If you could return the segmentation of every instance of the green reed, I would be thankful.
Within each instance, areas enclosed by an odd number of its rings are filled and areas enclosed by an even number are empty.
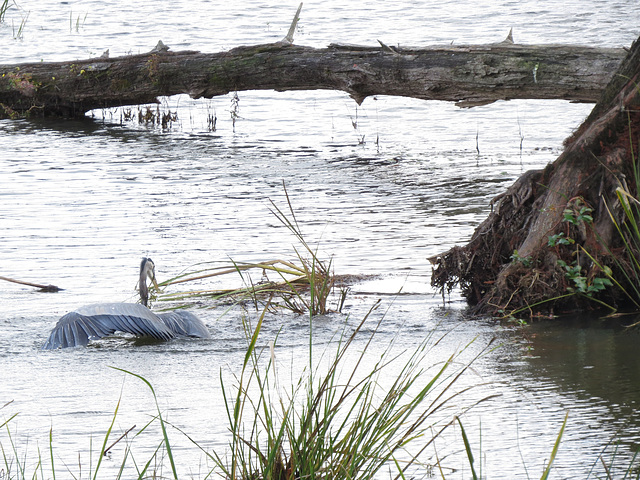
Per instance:
[[[426,367],[430,346],[439,343],[430,336],[413,351],[392,376],[396,380],[387,388],[380,387],[380,379],[400,359],[390,346],[373,362],[366,356],[367,348],[374,340],[380,320],[369,334],[363,333],[363,327],[380,304],[376,304],[350,334],[346,325],[339,335],[335,352],[324,352],[319,358],[311,353],[308,365],[299,378],[288,387],[282,387],[276,368],[274,347],[258,349],[257,343],[266,307],[254,329],[247,325],[248,348],[243,367],[232,388],[221,379],[231,437],[227,454],[207,453],[225,478],[232,480],[265,479],[281,480],[292,478],[371,479],[390,466],[396,466],[395,478],[403,478],[407,470],[418,465],[420,455],[453,421],[436,420],[436,415],[462,393],[453,389],[456,382],[474,360],[461,367],[454,367],[466,347],[433,368]],[[327,371],[321,372],[318,366],[328,359]],[[364,336],[364,347],[357,340]]]
[[[12,2],[9,1],[11,0],[3,0],[1,1],[0,2],[0,23],[4,23],[5,19],[6,12],[8,11],[10,7]]]
[[[219,372],[229,425],[230,439],[226,452],[206,450],[187,434],[164,419],[154,388],[144,377],[123,369],[113,368],[142,380],[153,394],[157,414],[133,436],[148,435],[149,426],[158,420],[161,427],[161,438],[154,452],[145,463],[140,464],[133,458],[130,445],[126,446],[114,478],[166,478],[151,468],[154,461],[162,464],[161,451],[166,452],[174,480],[178,480],[177,463],[168,432],[171,426],[214,462],[214,468],[202,478],[222,477],[229,480],[350,479],[374,479],[384,473],[385,478],[402,479],[411,478],[410,469],[439,473],[443,480],[448,478],[440,458],[435,465],[420,464],[420,455],[450,426],[457,422],[462,434],[462,443],[474,480],[485,479],[475,458],[482,458],[482,450],[476,455],[458,414],[448,420],[440,415],[471,386],[455,391],[454,386],[478,357],[488,351],[489,345],[469,361],[461,363],[461,354],[469,345],[432,368],[426,367],[430,349],[440,341],[431,336],[405,358],[393,353],[391,344],[373,364],[365,354],[376,334],[377,326],[368,334],[364,333],[364,325],[376,305],[351,334],[346,326],[339,335],[335,351],[314,359],[318,365],[329,359],[327,370],[305,369],[297,381],[283,389],[277,372],[274,349],[258,348],[265,308],[254,329],[247,323],[247,347],[241,371],[234,386],[227,385]],[[0,424],[0,479],[7,480],[74,478],[98,479],[105,454],[121,437],[108,447],[120,406],[119,399],[102,441],[97,463],[93,466],[93,452],[89,453],[90,463],[84,472],[80,461],[77,474],[65,463],[66,472],[59,472],[54,463],[54,430],[51,426],[48,433],[50,466],[45,465],[39,447],[34,461],[28,454],[28,444],[18,445],[9,427],[18,414],[13,414]],[[614,463],[623,480],[640,478],[636,455],[630,460],[615,448],[610,452],[611,441],[598,456],[587,478],[600,478],[594,469],[601,464],[611,479]],[[568,420],[567,413],[540,480],[549,480]],[[394,382],[384,389],[379,381],[398,360],[401,368],[393,373]],[[364,345],[355,341],[365,334]],[[470,409],[454,405],[459,412]],[[132,465],[137,473],[132,477],[130,471]],[[349,355],[355,348],[358,352],[355,357]]]
[[[12,23],[13,36],[14,40],[22,40],[24,36],[24,29],[29,16],[29,12],[25,12],[21,13],[21,20],[16,30],[16,26]]]
[[[86,22],[87,17],[89,13],[85,13],[84,17],[82,17],[82,20],[80,15],[78,15],[75,21],[75,25],[74,27],[73,15],[73,11],[70,11],[69,20],[69,31],[71,34],[75,30],[76,33],[79,33],[81,28],[83,28]]]

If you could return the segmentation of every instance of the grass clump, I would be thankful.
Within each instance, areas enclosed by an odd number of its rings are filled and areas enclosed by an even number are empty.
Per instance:
[[[299,243],[299,247],[293,249],[297,260],[293,261],[277,259],[255,262],[238,262],[231,259],[228,263],[218,264],[210,262],[198,264],[197,269],[177,276],[158,284],[162,287],[200,281],[226,275],[239,275],[243,285],[230,288],[203,289],[169,293],[161,293],[156,299],[160,301],[186,301],[198,299],[209,299],[222,302],[253,303],[258,312],[267,303],[271,309],[283,309],[300,314],[322,315],[332,311],[341,311],[348,289],[344,286],[343,277],[337,277],[332,271],[332,260],[324,260],[320,258],[317,247],[313,248],[308,244],[302,233],[285,187],[285,192],[289,213],[285,213],[272,201],[271,213],[286,227],[290,230]],[[342,285],[333,310],[328,303],[338,283]],[[250,273],[257,273],[261,278],[256,283]],[[270,280],[269,275],[276,278]]]
[[[333,342],[336,348],[316,356],[310,327],[308,362],[296,382],[280,379],[276,366],[275,341],[268,347],[259,348],[262,325],[269,308],[264,308],[254,328],[246,319],[247,349],[235,384],[231,386],[220,376],[230,435],[227,452],[209,451],[178,429],[214,462],[214,467],[207,477],[215,475],[231,480],[315,478],[340,479],[373,479],[384,469],[393,469],[395,478],[403,478],[414,469],[430,468],[421,464],[421,455],[453,421],[443,410],[450,407],[461,413],[469,409],[454,404],[453,400],[470,388],[454,389],[456,382],[484,350],[467,363],[460,363],[462,354],[470,344],[435,366],[427,367],[429,352],[440,342],[429,336],[413,351],[398,354],[393,342],[374,359],[368,353],[384,315],[370,329],[371,316],[379,307],[379,301],[355,327],[346,325]],[[133,463],[137,478],[155,478],[150,468],[162,449],[170,463],[171,478],[179,479],[177,464],[168,433],[169,424],[162,413],[153,387],[145,378],[129,371],[113,367],[144,382],[152,392],[157,410],[150,422],[135,434],[134,438],[146,431],[151,423],[159,421],[162,437],[155,454],[145,463],[136,462],[127,443],[116,478],[127,478]],[[26,456],[22,457],[7,428],[10,449],[6,450],[2,440],[0,445],[10,479],[48,478],[39,451],[35,471],[28,472]],[[89,478],[98,478],[120,405],[119,401],[102,442],[98,460],[87,467]],[[49,436],[51,472],[56,478],[52,429]],[[392,381],[390,386],[382,387],[385,376]],[[0,428],[9,424],[10,417]]]
[[[233,387],[229,387],[221,378],[231,436],[227,455],[208,454],[226,479],[233,480],[264,479],[282,480],[295,478],[374,479],[383,469],[392,468],[395,472],[393,478],[403,478],[411,468],[426,467],[420,464],[421,455],[454,420],[444,419],[442,409],[452,406],[452,400],[465,391],[454,391],[454,384],[473,362],[456,367],[461,352],[454,353],[442,363],[432,368],[425,367],[431,347],[438,344],[429,337],[406,357],[392,353],[391,345],[374,361],[366,353],[376,334],[377,327],[360,343],[364,325],[378,305],[377,303],[349,335],[345,329],[337,340],[337,349],[328,357],[315,355],[310,339],[308,363],[297,382],[292,382],[290,387],[282,387],[276,367],[274,348],[257,349],[257,342],[266,308],[254,329],[249,329],[248,348],[243,367]],[[394,379],[388,388],[382,387],[380,379],[385,377]],[[321,364],[326,364],[326,372],[319,371]],[[398,371],[389,372],[400,361]]]
[[[14,40],[22,40],[25,26],[29,15],[29,12],[22,9],[15,0],[0,0],[0,24],[5,23],[6,21],[6,15],[13,5],[19,11],[21,16],[21,20],[20,24],[17,28],[17,31],[12,19],[12,26],[13,36]]]
[[[366,353],[375,338],[377,326],[371,329],[364,325],[380,305],[376,304],[350,334],[345,328],[337,339],[335,351],[315,355],[310,340],[308,364],[297,381],[284,387],[278,372],[274,345],[258,348],[262,324],[268,309],[264,309],[253,329],[246,321],[248,345],[241,371],[232,387],[220,376],[229,427],[230,439],[225,452],[207,450],[179,428],[170,424],[160,408],[153,386],[144,377],[123,369],[115,368],[144,382],[153,395],[157,412],[133,437],[148,434],[152,423],[160,422],[161,438],[147,462],[136,462],[130,441],[121,453],[123,459],[111,464],[109,478],[183,478],[178,472],[178,461],[167,431],[172,428],[181,433],[215,464],[202,478],[223,478],[229,480],[353,479],[364,480],[379,478],[401,479],[431,477],[438,471],[438,478],[460,478],[460,471],[445,466],[435,447],[435,440],[452,425],[457,425],[462,436],[460,453],[466,454],[473,480],[486,478],[482,471],[482,451],[474,455],[473,446],[460,419],[472,405],[461,407],[456,400],[472,387],[458,387],[460,378],[478,358],[491,348],[491,343],[466,362],[461,356],[471,343],[438,364],[429,366],[428,353],[441,341],[430,336],[412,351],[399,355],[391,343],[375,361]],[[136,426],[128,430],[107,448],[120,407],[119,399],[94,463],[91,451],[88,467],[78,461],[79,472],[73,472],[67,463],[62,470],[55,467],[53,428],[49,430],[48,455],[38,448],[35,460],[27,455],[27,447],[16,444],[8,425],[17,413],[0,423],[0,478],[10,480],[70,478],[99,478],[106,453]],[[614,478],[609,472],[623,472],[625,479],[640,478],[635,454],[631,460],[611,442],[601,452],[586,478],[600,478],[594,470],[602,463],[608,478]],[[568,420],[567,412],[540,479],[550,478]],[[435,462],[431,464],[422,460],[429,446],[435,451]],[[170,464],[170,475],[162,474],[167,457]],[[389,386],[383,386],[383,378],[392,379]]]

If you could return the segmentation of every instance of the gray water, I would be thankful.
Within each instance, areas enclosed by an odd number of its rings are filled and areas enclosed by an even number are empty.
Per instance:
[[[138,263],[143,255],[154,259],[160,281],[201,262],[295,260],[296,238],[271,214],[272,204],[287,207],[283,181],[305,238],[326,258],[331,258],[336,273],[368,276],[351,287],[343,312],[313,319],[314,352],[334,351],[336,332],[352,329],[379,298],[383,302],[370,321],[383,320],[370,353],[375,359],[395,339],[394,353],[412,349],[428,337],[444,337],[424,366],[435,365],[473,341],[460,360],[469,360],[495,337],[501,347],[481,357],[459,382],[459,389],[476,384],[472,391],[454,400],[439,422],[461,413],[486,479],[540,477],[567,411],[569,419],[552,478],[580,478],[605,476],[599,454],[614,468],[627,466],[639,439],[637,334],[580,318],[516,328],[490,319],[465,319],[465,304],[456,291],[445,302],[429,286],[431,270],[426,258],[465,242],[487,214],[489,202],[526,170],[541,167],[558,157],[562,142],[590,111],[590,105],[535,101],[501,102],[464,111],[446,103],[384,97],[367,98],[361,108],[341,92],[239,92],[240,119],[231,125],[231,96],[194,101],[184,96],[162,99],[162,108],[177,111],[179,120],[167,131],[121,120],[123,109],[93,112],[83,121],[0,121],[2,156],[0,163],[0,275],[63,287],[61,293],[45,294],[7,282],[0,283],[0,407],[0,422],[19,412],[10,424],[12,437],[32,466],[40,448],[48,466],[48,435],[52,430],[57,474],[87,476],[120,400],[113,438],[135,425],[138,432],[156,411],[151,393],[141,381],[108,367],[114,366],[144,376],[154,387],[166,418],[207,449],[223,454],[229,438],[219,376],[230,384],[240,371],[246,347],[242,318],[255,324],[258,312],[203,301],[193,309],[211,329],[213,340],[142,344],[120,335],[85,348],[48,352],[38,350],[59,317],[77,306],[96,302],[134,301]],[[112,56],[149,51],[160,39],[172,48],[214,52],[242,45],[277,41],[285,35],[298,3],[202,2],[17,2],[0,28],[0,63],[64,60],[97,56],[108,48]],[[321,47],[333,42],[401,45],[500,42],[512,26],[516,42],[584,44],[607,47],[629,46],[639,34],[640,5],[637,1],[413,2],[392,0],[383,2],[306,2],[295,39],[297,44]],[[296,379],[308,358],[309,318],[284,312],[268,316],[258,345],[276,340],[276,363]],[[204,478],[212,465],[178,430],[169,430],[179,471],[186,478]],[[448,478],[470,478],[459,430],[453,429],[435,444]],[[162,438],[153,428],[130,443],[137,461],[145,463]],[[101,467],[102,478],[113,478],[122,460],[125,444],[119,444]],[[433,448],[422,459],[426,465],[436,462]],[[216,131],[209,131],[207,117],[217,116]],[[236,278],[202,284],[212,289]],[[477,400],[491,395],[497,395],[467,411]],[[24,17],[23,37],[13,39]],[[380,382],[394,380],[390,372]]]

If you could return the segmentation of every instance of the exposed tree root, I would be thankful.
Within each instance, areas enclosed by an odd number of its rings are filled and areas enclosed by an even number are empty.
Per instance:
[[[544,169],[526,172],[504,193],[492,201],[492,213],[477,229],[468,245],[454,248],[444,254],[430,259],[435,266],[431,284],[448,292],[457,284],[476,312],[499,314],[519,311],[555,313],[600,306],[605,302],[610,305],[623,307],[625,302],[620,292],[610,288],[597,290],[603,279],[603,269],[608,267],[620,274],[629,262],[622,240],[612,221],[612,215],[618,223],[624,222],[624,214],[616,192],[618,188],[637,193],[636,177],[637,149],[640,139],[640,41],[636,41],[597,105],[575,134],[565,142],[565,150],[557,160]]]

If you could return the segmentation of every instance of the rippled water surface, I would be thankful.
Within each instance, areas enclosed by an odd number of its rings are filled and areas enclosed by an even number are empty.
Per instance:
[[[47,295],[13,283],[0,283],[0,408],[0,423],[18,411],[11,424],[12,437],[30,460],[46,448],[52,429],[57,470],[87,476],[120,399],[113,438],[135,425],[138,432],[156,411],[151,394],[142,382],[110,367],[124,368],[150,380],[166,417],[206,449],[224,453],[229,437],[219,377],[232,384],[247,351],[242,318],[256,322],[257,312],[203,302],[194,309],[212,331],[213,340],[144,344],[119,335],[82,348],[42,353],[39,349],[60,316],[82,304],[136,300],[137,265],[143,255],[153,258],[162,281],[200,262],[296,260],[297,241],[272,213],[273,205],[287,209],[284,183],[302,232],[323,258],[331,258],[336,273],[368,276],[351,287],[343,312],[313,319],[314,352],[335,349],[337,331],[353,329],[378,299],[382,301],[368,328],[381,319],[380,330],[366,354],[376,359],[395,338],[394,353],[412,349],[426,338],[445,338],[429,353],[427,366],[436,365],[473,341],[460,360],[468,361],[494,339],[500,347],[481,357],[456,387],[478,386],[452,401],[439,423],[460,413],[486,478],[540,477],[567,411],[570,418],[556,462],[555,479],[605,476],[598,457],[607,445],[605,463],[619,469],[629,464],[640,434],[638,411],[640,367],[635,350],[637,334],[580,318],[516,329],[489,319],[464,320],[464,303],[455,291],[446,303],[429,286],[431,270],[426,258],[466,241],[488,212],[489,200],[506,189],[523,171],[542,167],[557,157],[563,141],[590,111],[590,105],[534,101],[502,102],[465,111],[446,103],[384,97],[367,98],[360,108],[342,92],[239,92],[239,119],[231,121],[232,96],[195,101],[183,96],[162,100],[162,108],[178,112],[178,121],[167,131],[122,120],[125,109],[93,112],[81,121],[0,121],[3,154],[0,160],[0,275],[61,286],[62,292]],[[99,55],[108,48],[112,56],[149,51],[160,39],[174,50],[218,51],[240,45],[277,41],[285,35],[298,3],[192,1],[186,2],[22,1],[10,9],[0,29],[0,63],[65,60]],[[332,43],[423,45],[498,42],[513,28],[516,42],[628,46],[639,34],[640,5],[637,1],[413,2],[391,0],[384,2],[305,2],[296,43],[319,47]],[[277,338],[275,352],[280,370],[295,378],[308,360],[309,318],[283,312],[267,316],[259,342],[260,347]],[[186,478],[204,478],[212,465],[178,430],[169,430],[179,471]],[[459,430],[453,429],[435,444],[448,478],[471,478]],[[161,439],[153,430],[131,441],[136,461],[146,462]],[[105,478],[114,478],[125,450],[121,443],[101,467]],[[422,458],[426,464],[437,462],[433,448]],[[216,116],[216,131],[209,131],[207,119]],[[380,382],[393,382],[393,368]],[[493,397],[468,410],[479,399]]]

